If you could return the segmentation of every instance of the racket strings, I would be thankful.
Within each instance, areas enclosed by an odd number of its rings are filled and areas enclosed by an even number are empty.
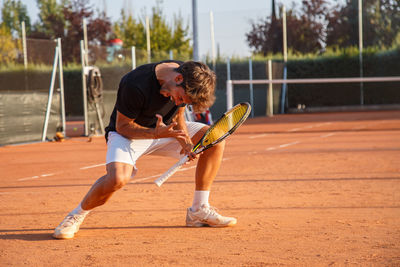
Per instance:
[[[212,129],[208,132],[208,134],[206,138],[204,138],[203,145],[207,145],[212,143],[218,140],[223,137],[233,129],[237,124],[241,122],[244,116],[246,115],[248,107],[244,105],[242,105],[237,107],[237,108],[226,114],[214,124]]]

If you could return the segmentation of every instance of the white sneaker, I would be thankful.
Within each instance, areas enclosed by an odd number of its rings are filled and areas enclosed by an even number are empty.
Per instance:
[[[186,222],[186,226],[195,227],[209,226],[212,227],[221,227],[232,226],[237,223],[237,219],[230,217],[225,217],[218,214],[216,208],[206,205],[202,205],[197,212],[192,211],[190,207],[187,210]]]
[[[59,239],[68,239],[73,238],[75,234],[79,231],[79,228],[85,217],[84,215],[70,214],[69,213],[55,230],[53,237]]]

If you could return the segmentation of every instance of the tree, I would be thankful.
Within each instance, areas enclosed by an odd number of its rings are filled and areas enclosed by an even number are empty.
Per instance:
[[[88,0],[71,0],[68,6],[64,7],[63,12],[66,23],[64,31],[63,46],[63,56],[67,62],[75,61],[75,62],[80,60],[80,41],[84,39],[83,32],[83,20],[87,19],[87,29],[88,45],[106,45],[108,40],[107,36],[111,31],[111,23],[108,17],[103,12],[96,17],[95,17]]]
[[[34,25],[34,29],[28,37],[35,38],[40,38],[49,39],[62,38],[63,58],[66,62],[80,62],[80,41],[84,39],[83,32],[83,20],[87,19],[87,33],[89,45],[106,45],[111,31],[111,23],[109,18],[103,13],[95,14],[90,5],[89,7],[89,0],[61,0],[61,2],[54,0],[37,0],[37,4],[39,9],[39,22]]]
[[[179,15],[174,17],[174,30],[172,35],[171,48],[170,48],[175,54],[188,55],[192,55],[193,51],[193,49],[190,44],[189,29],[188,23],[185,27],[181,15]]]
[[[323,48],[324,42],[324,23],[325,13],[328,5],[326,0],[311,0],[307,1],[303,0],[300,12],[296,12],[296,5],[294,4],[286,13],[288,44],[288,48],[294,52],[303,53],[318,52]],[[260,53],[265,56],[269,53],[277,53],[282,52],[282,48],[283,36],[282,31],[283,27],[282,22],[282,17],[275,18],[272,16],[265,19],[262,19],[257,22],[252,23],[252,28],[250,32],[246,34],[248,45],[253,49],[254,53]]]
[[[121,10],[121,20],[115,23],[113,28],[114,30],[115,37],[122,39],[124,42],[124,47],[129,47],[134,46],[138,49],[146,49],[146,42],[145,29],[143,25],[135,20],[135,19],[130,13],[127,17],[124,10]]]
[[[150,17],[150,31],[151,49],[154,51],[169,51],[172,47],[171,48],[172,32],[171,27],[167,24],[163,16],[161,7],[159,5],[159,1],[155,7],[152,7],[152,13]]]
[[[25,22],[26,32],[29,33],[31,28],[31,24],[30,19],[28,15],[26,6],[22,4],[20,0],[4,0],[2,10],[1,9],[2,17],[2,22],[1,24],[8,28],[13,36],[17,36],[22,37],[21,34],[22,30],[21,29],[21,22],[23,21]]]
[[[156,1],[156,6],[151,9],[151,13],[149,17],[150,27],[150,37],[151,51],[156,52],[167,53],[171,50],[177,53],[187,55],[191,54],[192,50],[190,43],[190,39],[188,36],[189,30],[189,26],[184,23],[181,16],[175,16],[172,27],[168,24],[162,11],[161,5],[162,1]],[[145,24],[146,14],[141,15],[140,19],[136,20],[132,14],[126,15],[124,9],[121,12],[121,20],[114,24],[114,31],[115,37],[122,39],[125,47],[135,46],[139,50],[147,50],[146,33],[146,26]]]
[[[6,24],[1,24],[0,27],[0,64],[8,64],[12,62],[14,62],[18,55],[17,43],[13,40],[10,28],[7,27]]]
[[[366,46],[384,46],[389,47],[395,43],[400,30],[400,1],[386,0],[363,0],[363,44]],[[358,38],[358,0],[347,0],[343,6],[338,5],[335,11],[328,16],[327,37],[326,41],[328,46],[336,46],[340,47],[357,46],[359,41]]]
[[[53,39],[64,36],[64,30],[66,23],[63,10],[64,10],[64,6],[68,6],[69,2],[68,0],[62,0],[60,4],[58,4],[57,0],[37,0],[37,5],[39,9],[39,21],[34,24],[32,33],[28,37],[35,38],[40,38]]]

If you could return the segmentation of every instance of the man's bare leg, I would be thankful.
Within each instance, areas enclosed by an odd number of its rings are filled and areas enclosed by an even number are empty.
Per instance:
[[[134,166],[128,164],[116,162],[113,162],[106,165],[107,174],[98,179],[93,185],[77,208],[68,214],[55,230],[53,237],[60,239],[66,239],[73,238],[75,234],[79,231],[79,227],[90,210],[106,203],[113,193],[125,185],[130,180]]]
[[[133,166],[129,164],[117,162],[113,162],[106,165],[107,174],[96,181],[91,188],[84,198],[81,203],[82,209],[86,210],[90,210],[101,205],[105,204],[112,195],[116,191],[124,186],[131,178]]]
[[[218,227],[222,227],[235,225],[237,221],[235,218],[222,216],[216,212],[216,210],[209,205],[208,200],[212,184],[220,167],[222,161],[225,144],[223,140],[222,142],[203,152],[200,156],[197,164],[196,173],[196,187],[192,207],[188,208],[186,219],[186,225],[193,227],[209,226]],[[206,126],[193,137],[193,143],[199,140],[207,129]]]

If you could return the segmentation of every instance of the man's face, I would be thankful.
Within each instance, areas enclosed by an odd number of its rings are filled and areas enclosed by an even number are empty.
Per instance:
[[[160,94],[171,99],[177,106],[183,104],[191,104],[191,100],[190,99],[186,94],[183,86],[181,85],[183,81],[181,77],[177,77],[177,78],[163,84],[163,85],[160,91]],[[176,83],[179,82],[179,84]]]

